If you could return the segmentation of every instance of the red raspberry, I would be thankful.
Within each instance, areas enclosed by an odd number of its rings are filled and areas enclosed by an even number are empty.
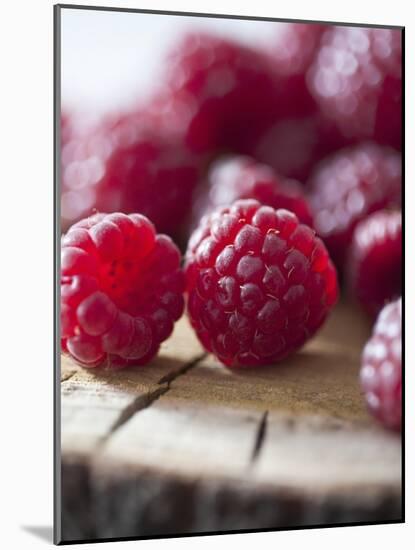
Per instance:
[[[61,281],[61,328],[62,348],[84,366],[93,368],[107,360],[109,366],[119,366],[145,364],[157,353],[160,343],[171,335],[174,322],[182,315],[184,304],[183,296],[184,276],[180,266],[180,253],[170,238],[164,235],[156,235],[153,224],[141,214],[99,214],[83,220],[72,226],[62,240]]]
[[[122,211],[126,213],[139,212],[149,217],[159,231],[175,234],[190,206],[193,189],[199,176],[199,161],[185,150],[182,144],[166,132],[162,136],[150,115],[137,112],[109,118],[96,128],[82,136],[77,136],[62,148],[62,185],[61,206],[62,220],[64,227],[95,210],[106,212]]]
[[[309,182],[310,196],[310,202],[314,215],[314,227],[327,246],[334,261],[339,267],[343,266],[348,248],[351,242],[355,226],[370,213],[394,205],[401,205],[401,155],[394,150],[371,143],[364,143],[353,147],[343,149],[323,161],[315,170]]]
[[[240,200],[229,207],[219,208],[210,215],[204,217],[189,241],[186,266],[189,317],[198,337],[207,350],[213,352],[221,362],[230,367],[270,364],[280,360],[296,350],[319,329],[336,300],[338,291],[336,273],[323,243],[308,226],[300,224],[297,217],[287,210],[275,210],[254,200]]]
[[[154,101],[153,107],[168,126],[177,127],[181,123],[185,136],[185,143],[192,151],[205,153],[221,149],[241,150],[241,144],[263,130],[282,108],[279,102],[283,86],[274,76],[269,62],[266,56],[232,41],[205,34],[189,34],[180,42],[167,59],[166,68],[167,78],[160,93]]]
[[[200,195],[195,202],[194,209],[195,218],[198,222],[203,215],[210,212],[219,206],[227,206],[239,199],[255,199],[264,205],[268,205],[276,209],[283,208],[291,211],[298,217],[300,222],[312,226],[312,216],[302,187],[298,182],[279,177],[270,167],[258,163],[252,158],[245,156],[236,156],[217,161],[212,167],[209,174],[208,191],[204,184],[200,189]]]
[[[324,33],[315,61],[308,74],[309,86],[315,98],[325,114],[336,122],[346,137],[367,138],[399,148],[401,144],[402,94],[402,35],[401,30],[346,27],[331,27]]]
[[[350,260],[348,264],[349,286],[352,293],[370,315],[376,316],[384,304],[400,296],[402,291],[402,217],[400,212],[379,211],[369,216],[358,224],[355,230],[350,250]]]
[[[401,299],[387,305],[383,308],[378,317],[371,337],[365,346],[362,356],[362,366],[360,374],[360,378],[367,405],[371,413],[386,427],[399,431],[401,427],[402,411],[402,376],[401,353],[402,342],[401,337],[401,326],[402,322]]]

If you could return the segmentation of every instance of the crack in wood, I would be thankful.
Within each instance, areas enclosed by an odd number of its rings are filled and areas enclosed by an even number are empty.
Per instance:
[[[129,404],[126,408],[122,410],[118,418],[111,427],[106,435],[102,438],[102,442],[108,439],[108,437],[125,424],[126,424],[135,413],[148,407],[162,395],[169,390],[169,385],[159,388],[152,392],[142,395],[136,397],[133,402]]]
[[[187,373],[191,369],[193,368],[202,360],[209,354],[205,353],[201,353],[191,361],[187,363],[178,369],[167,373],[158,381],[158,384],[162,384],[166,383],[169,385],[177,378],[182,375]]]
[[[77,371],[75,369],[74,371],[61,375],[60,382],[61,383],[65,382],[71,378],[75,375]]]
[[[269,410],[265,411],[260,420],[256,434],[254,445],[251,457],[251,464],[256,461],[260,453],[264,443],[266,435],[268,423],[268,411]]]
[[[165,375],[157,382],[161,386],[155,390],[144,395],[137,396],[132,403],[122,410],[120,414],[108,431],[100,440],[98,446],[102,446],[110,438],[112,434],[125,424],[138,412],[149,407],[160,397],[169,391],[171,387],[171,385],[176,379],[185,374],[191,369],[197,365],[197,363],[206,357],[208,353],[202,353],[191,361],[180,368]]]

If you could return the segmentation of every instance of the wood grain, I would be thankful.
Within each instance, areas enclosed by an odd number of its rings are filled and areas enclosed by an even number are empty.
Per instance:
[[[360,356],[362,348],[370,332],[370,328],[366,319],[349,306],[340,303],[335,313],[316,338],[312,339],[302,350],[279,365],[255,369],[226,370],[212,355],[208,356],[177,385],[170,395],[188,401],[214,404],[246,410],[268,410],[285,411],[295,415],[300,414],[318,414],[365,422],[372,422],[367,413],[357,381],[360,364]]]
[[[62,538],[71,542],[87,538],[152,536],[166,534],[197,533],[338,523],[397,520],[401,518],[401,441],[398,435],[389,433],[376,426],[366,412],[357,380],[361,350],[370,330],[367,321],[351,307],[340,304],[323,330],[296,355],[279,365],[252,370],[227,370],[210,355],[205,356],[186,320],[182,319],[156,359],[148,367],[118,371],[81,369],[66,358],[62,364],[62,489],[63,493]]]
[[[190,478],[213,477],[218,475],[238,479],[243,476],[250,462],[258,427],[261,418],[258,412],[246,412],[208,406],[204,408],[194,404],[178,403],[166,394],[150,407],[136,415],[112,436],[99,454],[99,461],[101,465],[107,461],[116,462],[132,469],[136,468],[143,469],[155,468],[165,473],[176,474]]]
[[[280,487],[297,488],[312,495],[321,494],[340,494],[344,491],[362,494],[370,488],[389,490],[401,486],[401,442],[398,434],[390,433],[377,426],[367,426],[360,423],[337,420],[316,416],[296,418],[287,415],[271,414],[268,418],[266,436],[252,475],[255,480]]]
[[[120,424],[124,422],[137,411],[146,407],[168,389],[171,382],[196,360],[203,356],[203,351],[186,322],[179,322],[175,328],[173,336],[162,347],[159,354],[152,363],[144,368],[128,369],[116,371],[107,368],[97,369],[83,369],[77,366],[67,357],[62,362],[61,378],[65,378],[61,386],[61,446],[63,454],[88,454],[93,452],[96,446]]]

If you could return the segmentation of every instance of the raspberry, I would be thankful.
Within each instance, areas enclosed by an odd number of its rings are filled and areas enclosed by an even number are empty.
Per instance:
[[[255,366],[277,362],[299,348],[321,325],[336,301],[338,292],[336,273],[323,243],[308,226],[301,224],[293,213],[283,209],[276,210],[255,200],[240,200],[227,207],[219,208],[202,219],[200,225],[190,238],[186,259],[186,269],[189,317],[200,341],[208,351],[213,352],[221,362],[230,367]]]
[[[300,222],[312,226],[312,216],[301,185],[297,182],[277,176],[271,168],[246,156],[237,156],[217,161],[212,167],[209,174],[209,187],[207,192],[204,184],[200,190],[200,195],[195,202],[194,209],[195,218],[199,221],[203,214],[207,214],[219,206],[227,206],[239,199],[255,199],[264,205],[270,206],[276,209],[281,208],[289,210],[296,214]]]
[[[401,299],[387,305],[382,309],[378,317],[371,337],[365,346],[362,356],[362,365],[360,375],[361,384],[369,411],[386,427],[397,431],[401,430],[402,408],[402,376],[401,353],[402,342],[401,337],[401,326],[402,322]]]
[[[62,149],[62,184],[61,207],[63,225],[65,226],[96,210],[106,212],[122,211],[126,213],[140,212],[150,218],[158,230],[174,235],[179,229],[183,218],[190,207],[192,194],[199,175],[199,161],[185,150],[182,143],[166,132],[162,136],[150,115],[138,112],[108,118],[92,130],[69,141]]]
[[[167,76],[160,93],[156,95],[153,105],[168,127],[182,125],[186,144],[193,152],[206,153],[226,149],[239,151],[245,140],[250,140],[267,126],[272,118],[283,109],[280,100],[283,86],[274,76],[269,62],[266,56],[232,41],[202,33],[186,35],[182,41],[177,44],[166,61],[166,70]]]
[[[320,46],[313,65],[308,72],[308,80],[311,91],[325,114],[334,120],[346,137],[373,139],[378,142],[400,148],[401,144],[402,94],[402,35],[400,30],[344,27],[330,27],[322,36]]]
[[[174,323],[183,313],[184,274],[180,268],[180,254],[175,244],[166,235],[156,234],[152,223],[141,214],[108,214],[98,214],[74,224],[62,239],[61,282],[61,328],[62,348],[83,366],[94,367],[107,361],[109,366],[118,366],[145,364],[157,353],[159,346],[172,332]]]
[[[369,216],[358,224],[355,230],[350,250],[350,260],[348,266],[349,286],[352,293],[370,315],[376,316],[384,304],[399,297],[402,293],[402,217],[400,212],[379,211]]]
[[[310,204],[314,213],[314,226],[318,234],[325,242],[335,263],[341,268],[344,264],[347,250],[351,242],[355,226],[369,214],[375,211],[391,206],[400,205],[401,201],[401,155],[395,151],[389,148],[370,143],[363,143],[357,146],[343,149],[324,160],[315,170],[308,184],[310,191]]]

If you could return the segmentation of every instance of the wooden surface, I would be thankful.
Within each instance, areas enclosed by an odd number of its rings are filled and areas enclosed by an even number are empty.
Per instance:
[[[361,350],[370,330],[364,318],[348,306],[340,304],[323,330],[298,353],[279,365],[252,370],[228,370],[203,352],[185,318],[177,324],[173,335],[162,347],[161,353],[149,366],[119,371],[81,369],[66,357],[62,357],[61,378],[62,518],[62,540],[144,536],[285,527],[337,523],[397,520],[401,519],[401,437],[381,430],[367,414],[357,380]]]

